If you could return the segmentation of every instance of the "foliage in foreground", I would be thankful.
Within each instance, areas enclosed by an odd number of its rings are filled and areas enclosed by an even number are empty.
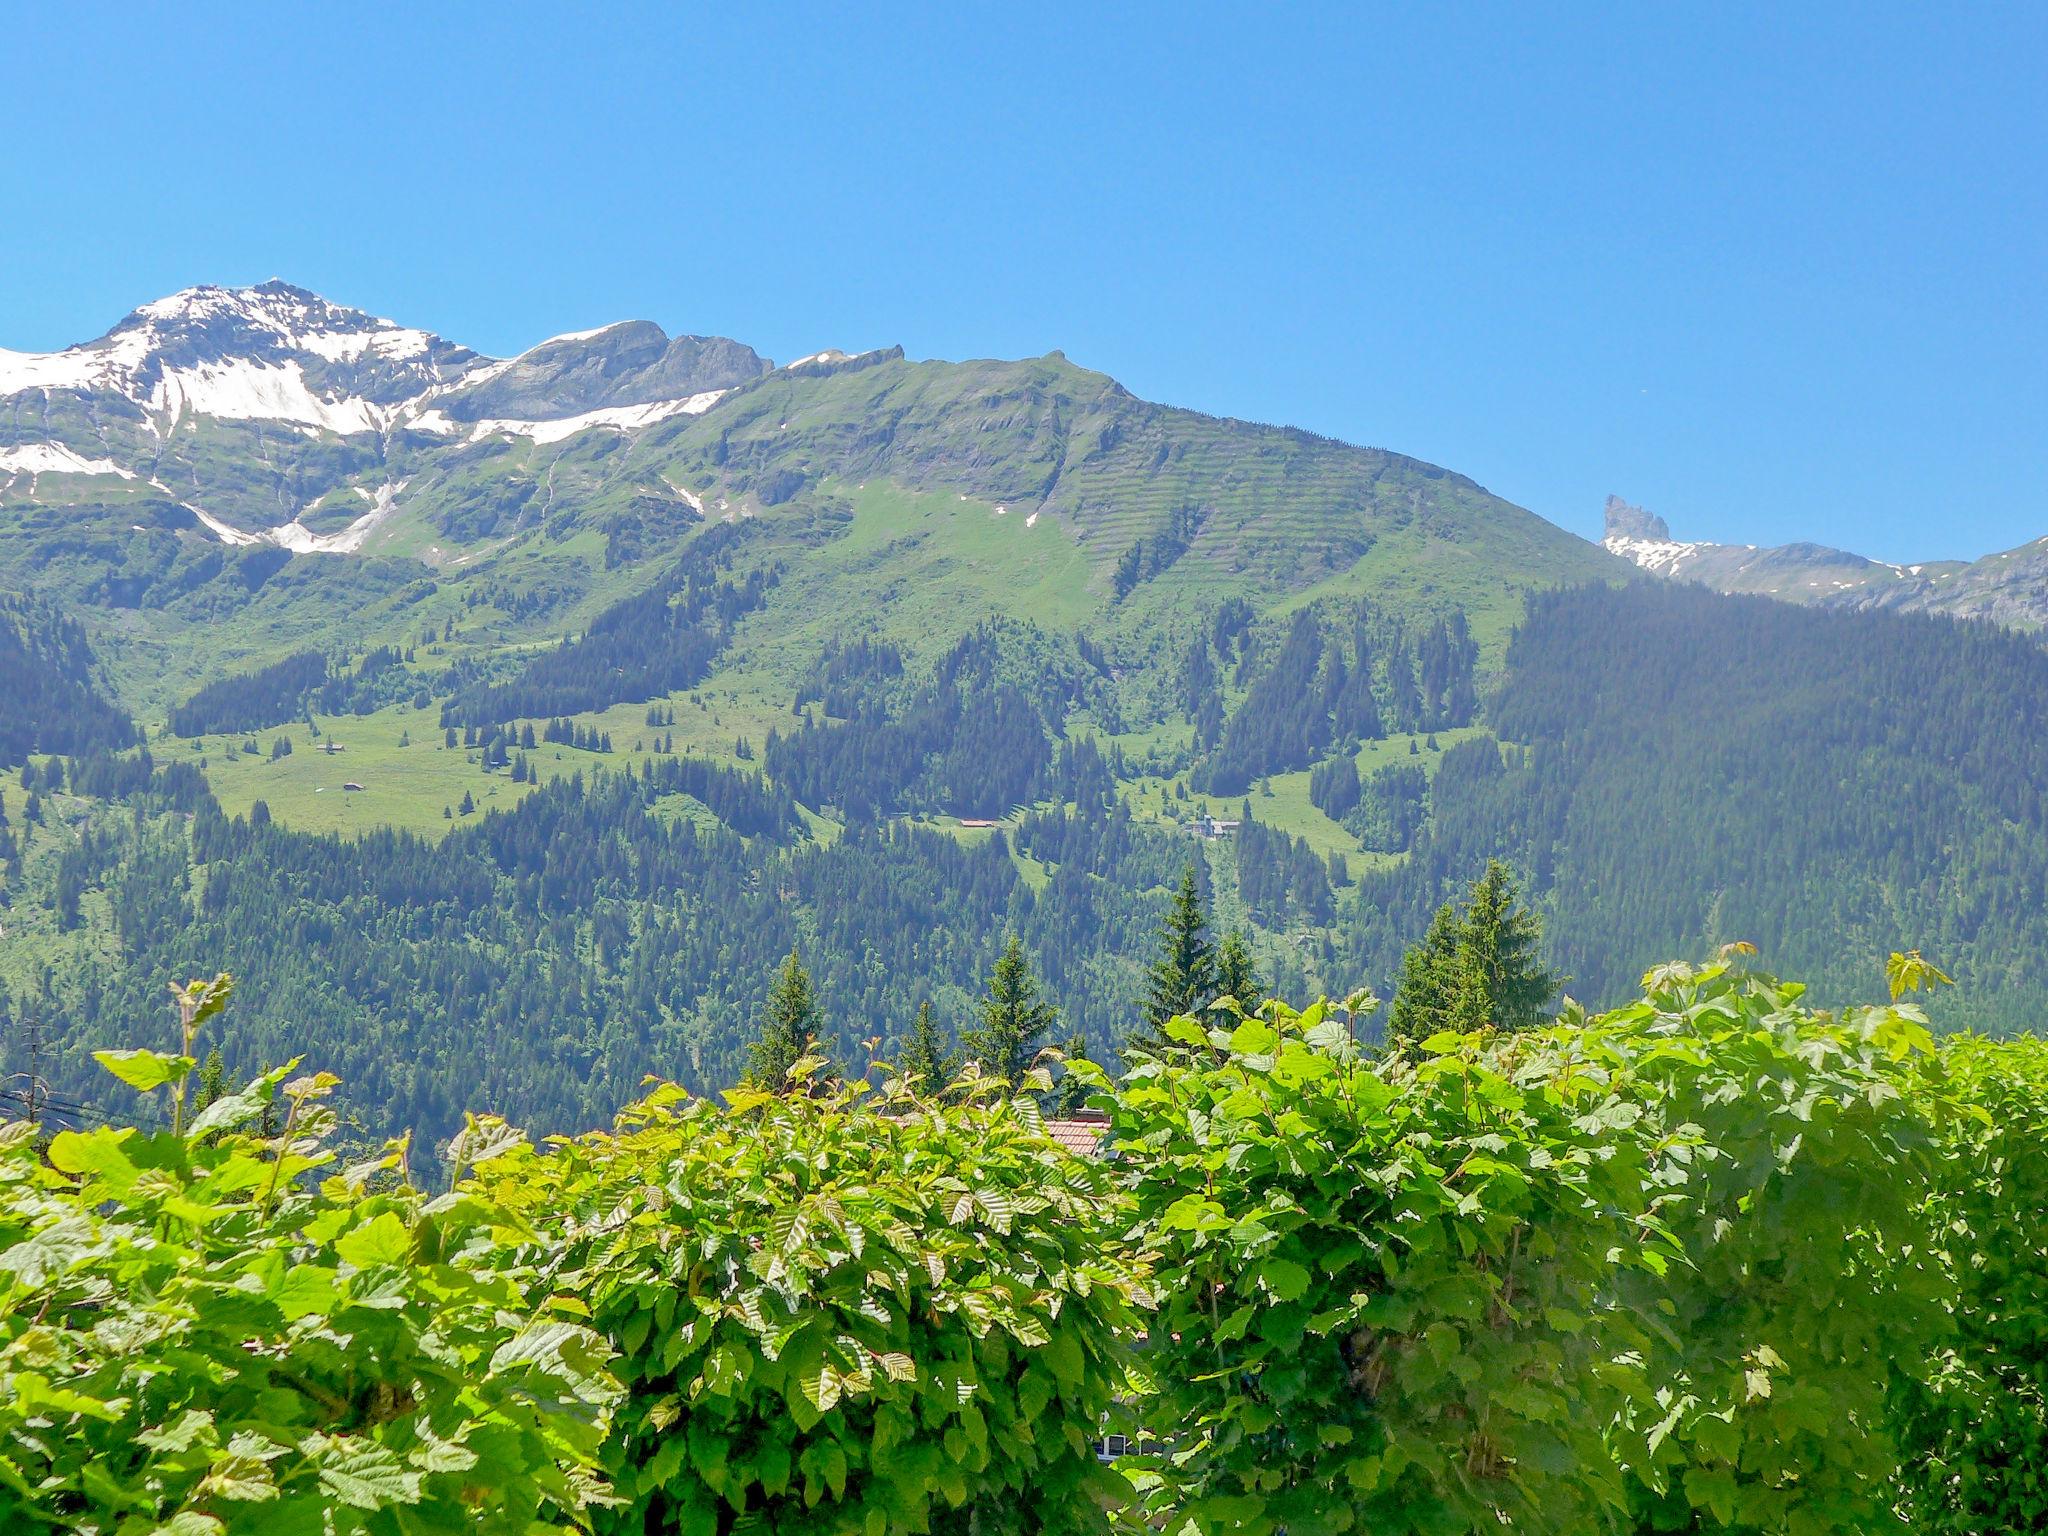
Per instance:
[[[0,1127],[0,1528],[10,1533],[319,1533],[517,1532],[584,1525],[604,1489],[594,1470],[610,1385],[604,1345],[586,1328],[531,1303],[525,1275],[499,1244],[517,1219],[468,1193],[430,1201],[406,1185],[373,1193],[371,1178],[403,1163],[401,1151],[337,1173],[321,1143],[334,1121],[322,1102],[334,1082],[275,1070],[182,1123],[183,1087],[194,1068],[188,1053],[101,1052],[111,1071],[140,1090],[171,1086],[181,1110],[171,1129],[61,1131],[42,1153],[25,1121]],[[247,1131],[274,1104],[283,1128],[268,1140]],[[224,993],[218,983],[186,1015],[194,1028]]]
[[[1421,1063],[1373,1058],[1352,1041],[1348,1019],[1320,1004],[1303,1014],[1269,1003],[1257,1016],[1206,1029],[1186,1016],[1166,1026],[1182,1049],[1136,1064],[1115,1101],[1114,1128],[1137,1201],[1133,1239],[1157,1241],[1161,1306],[1149,1365],[1161,1385],[1149,1421],[1181,1432],[1160,1485],[1161,1505],[1200,1532],[1293,1533],[1588,1529],[1623,1496],[1603,1432],[1618,1403],[1605,1379],[1611,1342],[1601,1324],[1615,1264],[1663,1272],[1676,1255],[1649,1212],[1648,1148],[1611,1135],[1612,1104],[1599,1081],[1516,1060],[1474,1038],[1441,1038]]]
[[[985,1093],[954,1104],[895,1080],[878,1100],[861,1083],[780,1095],[749,1087],[730,1094],[725,1108],[663,1088],[623,1115],[615,1131],[558,1143],[544,1154],[525,1144],[485,1165],[470,1188],[541,1235],[523,1261],[545,1267],[550,1286],[579,1295],[621,1356],[617,1369],[630,1391],[605,1455],[622,1507],[601,1517],[600,1529],[714,1536],[747,1514],[775,1533],[1081,1533],[1104,1530],[1126,1484],[1093,1453],[1106,1417],[1132,1386],[1128,1362],[1142,1280],[1112,1237],[1118,1200],[1107,1168],[1063,1154],[1045,1138],[1034,1105]]]
[[[1955,1112],[1945,1093],[1923,1075],[1936,1044],[1911,1004],[1820,1013],[1803,1004],[1804,987],[1725,965],[1654,971],[1644,1000],[1582,1024],[1568,1018],[1552,1045],[1567,1062],[1610,1073],[1620,1108],[1641,1114],[1635,1133],[1655,1138],[1659,1179],[1672,1193],[1667,1217],[1687,1259],[1653,1284],[1623,1276],[1612,1297],[1621,1312],[1658,1316],[1660,1327],[1643,1375],[1652,1395],[1617,1425],[1616,1456],[1634,1471],[1633,1516],[1640,1531],[1871,1532],[1894,1524],[1895,1478],[1909,1454],[1888,1409],[1893,1382],[1923,1374],[1949,1334],[1945,1272],[1927,1213],[1928,1197],[1948,1172],[1935,1159],[1935,1133]]]
[[[2032,1305],[2048,1277],[2038,1168],[2022,1139],[2047,1116],[2040,1046],[1953,1045],[1948,1067],[1912,1004],[1825,1013],[1803,1006],[1801,987],[1743,970],[1734,952],[1722,964],[1655,971],[1639,1004],[1541,1031],[1445,1033],[1374,1058],[1323,1005],[1300,1015],[1276,1003],[1210,1028],[1187,1016],[1167,1026],[1173,1042],[1106,1097],[1136,1202],[1131,1240],[1157,1244],[1152,1423],[1179,1432],[1154,1485],[1157,1512],[1198,1533],[1674,1531],[1809,1533],[1902,1529],[1899,1504],[1980,1504],[1955,1530],[2014,1529],[2022,1456],[1972,1432],[1970,1414],[1999,1389],[2012,1395],[1997,1427],[2036,1445],[2043,1339]],[[2000,1119],[2024,1128],[2011,1139],[1988,1131]],[[1930,1448],[1951,1465],[1922,1470]]]
[[[1925,1536],[1974,1536],[1978,1532],[2048,1530],[2048,1056],[2035,1039],[1995,1042],[1966,1037],[1947,1043],[1932,1071],[1941,1087],[1969,1110],[1946,1121],[1937,1148],[1940,1179],[1931,1210],[1949,1261],[1956,1331],[1927,1377],[1900,1384],[1901,1434],[1912,1453],[1904,1469],[1907,1494],[1904,1508],[1913,1530]]]
[[[1041,1134],[1034,1070],[1012,1101],[992,1073],[932,1087],[915,1076],[821,1083],[815,1057],[718,1105],[659,1087],[608,1131],[536,1147],[498,1120],[472,1120],[453,1145],[454,1193],[431,1201],[408,1187],[402,1147],[337,1174],[321,1148],[329,1080],[272,1073],[186,1118],[193,1039],[219,989],[186,991],[182,1053],[102,1052],[125,1082],[173,1094],[168,1130],[0,1135],[0,1528],[126,1535],[572,1529],[875,1536],[1107,1531],[1122,1521],[1180,1536],[1753,1533],[2039,1530],[2048,1435],[2048,1054],[2039,1042],[1936,1041],[1902,992],[1939,974],[1896,956],[1893,1006],[1819,1012],[1797,986],[1747,970],[1738,945],[1717,965],[1654,971],[1639,1003],[1539,1030],[1449,1032],[1376,1054],[1330,1004],[1175,1016],[1121,1084],[1072,1061],[1112,1117],[1113,1161],[1073,1160]],[[1104,1469],[1092,1444],[1126,1406],[1156,1430],[1160,1453]]]

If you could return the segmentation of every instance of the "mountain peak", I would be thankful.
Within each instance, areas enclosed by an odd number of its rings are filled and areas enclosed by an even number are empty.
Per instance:
[[[436,393],[434,407],[453,422],[471,422],[489,419],[541,420],[603,410],[691,400],[729,390],[769,373],[771,364],[744,344],[726,338],[668,334],[654,321],[632,320],[551,337],[511,360],[485,365],[453,388]]]
[[[1616,495],[1611,494],[1606,498],[1604,518],[1604,536],[1609,541],[1617,539],[1646,540],[1662,543],[1672,542],[1668,524],[1664,519],[1628,502]]]
[[[379,430],[392,408],[464,376],[486,362],[477,353],[425,332],[328,301],[307,289],[274,278],[253,287],[193,286],[140,306],[96,340],[48,354],[0,353],[0,397],[36,391],[118,396],[153,422],[178,420],[188,413],[232,419],[272,419],[348,433]]]

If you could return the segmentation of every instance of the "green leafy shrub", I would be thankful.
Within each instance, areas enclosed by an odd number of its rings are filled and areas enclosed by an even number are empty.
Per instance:
[[[1935,1042],[1912,1005],[1823,1012],[1804,1007],[1802,986],[1740,969],[1731,958],[1709,967],[1668,966],[1650,974],[1642,1001],[1596,1018],[1567,1017],[1555,1038],[1561,1051],[1606,1065],[1621,1101],[1639,1110],[1660,1141],[1659,1176],[1671,1193],[1664,1212],[1687,1258],[1661,1275],[1619,1274],[1615,1300],[1625,1312],[1658,1319],[1645,1365],[1652,1394],[1616,1427],[1617,1458],[1632,1470],[1638,1530],[1815,1533],[1877,1530],[1893,1524],[1894,1478],[1901,1456],[1886,1405],[1897,1375],[1920,1372],[1947,1332],[1947,1280],[1924,1207],[1934,1168],[1934,1127],[1951,1111],[1919,1074]]]
[[[1632,1108],[1609,1095],[1604,1073],[1562,1062],[1544,1037],[1440,1036],[1425,1043],[1420,1060],[1368,1056],[1324,1003],[1301,1014],[1274,1003],[1210,1030],[1183,1016],[1166,1027],[1183,1049],[1136,1062],[1115,1099],[1113,1131],[1143,1237],[1156,1244],[1161,1307],[1147,1364],[1159,1385],[1149,1419],[1172,1443],[1156,1493],[1157,1509],[1198,1532],[1435,1533],[1589,1530],[1624,1498],[1606,1431],[1621,1407],[1617,1339],[1635,1332],[1609,1305],[1616,1265],[1661,1274],[1675,1254],[1650,1212],[1647,1144]]]
[[[1151,1363],[1161,1384],[1151,1420],[1177,1437],[1161,1463],[1156,1502],[1204,1531],[1411,1532],[1634,1530],[1817,1533],[1896,1528],[1897,1475],[1927,1447],[1900,1439],[1899,1393],[1947,1358],[1957,1436],[1982,1391],[2017,1385],[2015,1434],[2035,1425],[2024,1388],[2039,1381],[2038,1310],[1964,1295],[1990,1336],[1947,1356],[1953,1283],[1935,1221],[1996,1230],[2016,1257],[1976,1261],[1979,1286],[2032,1287],[2048,1269],[2035,1165],[2018,1157],[2026,1137],[1970,1143],[1977,1168],[2007,1170],[2015,1188],[1942,1163],[1943,1138],[1964,1136],[1967,1055],[1950,1081],[1928,1070],[1935,1042],[1911,1004],[1828,1013],[1804,1007],[1801,987],[1726,964],[1655,971],[1636,1005],[1525,1034],[1446,1034],[1374,1059],[1322,1005],[1300,1016],[1275,1003],[1217,1029],[1183,1017],[1168,1027],[1181,1049],[1136,1065],[1115,1099],[1115,1135],[1163,1300]],[[1953,1184],[2001,1205],[2002,1219],[1935,1202],[1930,1192]],[[2037,1079],[2001,1078],[2047,1118]]]
[[[1943,1122],[1932,1208],[1953,1273],[1956,1336],[1941,1350],[1926,1378],[1903,1382],[1897,1408],[1906,1510],[1912,1529],[1927,1536],[2048,1530],[2048,1048],[2038,1039],[1995,1042],[1971,1036],[1945,1040],[1940,1061],[1930,1068],[1936,1091],[1955,1096],[1968,1110]]]
[[[430,1201],[409,1187],[371,1189],[373,1179],[403,1165],[402,1149],[327,1178],[330,1077],[272,1072],[182,1121],[193,1034],[226,991],[221,983],[188,995],[186,1053],[101,1052],[114,1074],[145,1092],[169,1084],[178,1100],[173,1129],[59,1132],[42,1155],[27,1122],[0,1126],[0,1531],[17,1532],[263,1534],[514,1532],[583,1527],[604,1490],[594,1469],[614,1386],[604,1372],[605,1346],[585,1327],[527,1306],[518,1267],[496,1241],[517,1219],[469,1194]],[[282,1124],[274,1137],[251,1133],[269,1110]]]
[[[1094,1455],[1106,1416],[1131,1385],[1127,1357],[1142,1280],[1115,1242],[1118,1201],[1106,1168],[1064,1154],[1045,1138],[1031,1103],[939,1102],[894,1085],[877,1100],[857,1082],[812,1094],[737,1090],[723,1107],[664,1087],[624,1114],[613,1131],[505,1153],[464,1186],[489,1207],[509,1207],[543,1237],[530,1253],[553,1289],[578,1296],[622,1356],[617,1369],[631,1392],[606,1455],[622,1507],[601,1521],[603,1530],[714,1533],[1086,1532],[1103,1530],[1127,1484]]]
[[[923,1097],[914,1082],[816,1084],[817,1058],[797,1062],[787,1094],[744,1088],[717,1105],[660,1087],[606,1131],[536,1147],[498,1120],[471,1118],[449,1148],[451,1193],[431,1199],[410,1187],[404,1144],[337,1172],[328,1076],[273,1072],[224,1097],[194,1068],[193,1047],[226,982],[181,989],[182,1050],[99,1053],[123,1082],[170,1099],[165,1127],[36,1134],[0,1125],[0,1530],[119,1536],[583,1530],[716,1536],[1036,1536],[1109,1531],[1136,1483],[1135,1519],[1174,1536],[1464,1536],[1475,1532],[1978,1533],[2048,1529],[2048,1047],[1934,1037],[1903,992],[1940,976],[1916,957],[1895,957],[1893,1006],[1825,1012],[1730,952],[1720,964],[1653,971],[1639,1003],[1535,1031],[1451,1033],[1375,1054],[1331,1005],[1174,1017],[1114,1091],[1098,1067],[1069,1062],[1112,1115],[1113,1162],[1075,1160],[1046,1139],[1035,1103],[978,1078]],[[1126,1480],[1094,1448],[1134,1405],[1162,1448]]]

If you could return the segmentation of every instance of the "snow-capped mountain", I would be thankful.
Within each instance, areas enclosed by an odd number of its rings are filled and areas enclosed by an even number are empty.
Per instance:
[[[409,403],[488,364],[477,353],[433,335],[337,305],[279,280],[248,288],[195,287],[140,307],[97,340],[46,355],[0,351],[0,399],[51,393],[116,396],[138,408],[158,431],[168,430],[186,415],[273,420],[348,434],[381,430]]]
[[[275,279],[253,287],[194,287],[140,307],[99,338],[52,354],[0,350],[0,498],[54,505],[97,505],[111,496],[168,498],[198,531],[232,547],[268,543],[296,553],[353,553],[395,519],[404,482],[440,465],[445,479],[466,446],[506,438],[555,448],[590,432],[615,437],[709,410],[729,391],[770,373],[773,364],[740,343],[719,337],[669,336],[652,322],[634,321],[549,338],[516,358],[495,360],[429,332],[330,302],[306,290]],[[354,512],[337,524],[335,496]]]
[[[1610,494],[1605,507],[1604,548],[1652,574],[1725,592],[1764,595],[1791,602],[1844,607],[1890,607],[1955,614],[2029,628],[2048,624],[2048,538],[1971,562],[1943,560],[1896,564],[1805,541],[1762,547],[1674,539],[1665,519]]]
[[[766,373],[771,366],[748,348],[722,338],[669,337],[651,322],[635,321],[549,339],[516,359],[494,360],[432,334],[329,302],[301,288],[275,280],[249,288],[196,287],[140,307],[97,340],[45,355],[0,350],[0,402],[53,393],[115,396],[139,409],[159,432],[188,416],[275,421],[348,435],[385,431],[435,411],[452,424],[499,418],[555,421],[606,407],[686,402]]]

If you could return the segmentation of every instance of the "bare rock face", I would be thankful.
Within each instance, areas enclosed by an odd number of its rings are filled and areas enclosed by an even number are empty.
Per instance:
[[[1604,532],[1607,539],[1632,539],[1671,542],[1671,534],[1665,519],[1628,502],[1616,495],[1611,494],[1605,499]]]
[[[1885,607],[1979,619],[2017,628],[2048,628],[2048,538],[1971,562],[1941,561],[1895,564],[1807,541],[1765,547],[1674,540],[1664,519],[1611,494],[1605,504],[1604,548],[1649,573],[1727,593],[1763,595],[1797,603],[1850,608]]]
[[[433,403],[453,421],[492,419],[548,420],[604,409],[684,399],[745,384],[768,373],[771,365],[751,348],[725,337],[669,336],[657,324],[642,320],[621,322],[595,331],[549,339],[510,361],[478,372],[471,381],[438,395]]]

